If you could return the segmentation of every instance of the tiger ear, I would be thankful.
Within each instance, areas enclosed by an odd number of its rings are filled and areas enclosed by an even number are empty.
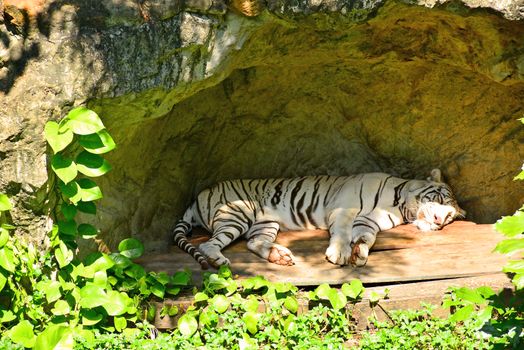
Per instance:
[[[442,182],[442,175],[440,169],[436,168],[432,170],[430,174],[430,177],[427,178],[428,181],[438,182]]]

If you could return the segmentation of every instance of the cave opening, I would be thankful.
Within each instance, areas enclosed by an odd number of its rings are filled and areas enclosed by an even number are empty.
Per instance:
[[[524,24],[483,10],[453,11],[448,8],[432,9],[389,1],[369,20],[351,23],[341,14],[315,14],[294,19],[292,24],[273,18],[262,18],[254,31],[230,56],[221,78],[188,95],[160,117],[131,121],[122,126],[108,118],[107,124],[118,145],[118,151],[108,157],[115,170],[100,182],[105,191],[98,218],[105,243],[112,248],[123,238],[133,236],[143,239],[149,251],[162,250],[170,240],[173,225],[198,192],[221,179],[287,177],[318,174],[341,175],[380,171],[407,178],[426,178],[432,168],[440,168],[470,220],[480,223],[493,223],[502,215],[512,214],[522,202],[522,191],[511,182],[522,162],[523,128],[517,120],[524,115]],[[108,107],[95,101],[91,103],[103,116]]]

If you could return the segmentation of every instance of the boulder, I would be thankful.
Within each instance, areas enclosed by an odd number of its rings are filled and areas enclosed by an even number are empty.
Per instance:
[[[382,171],[409,178],[425,178],[432,168],[440,167],[472,221],[490,223],[519,209],[524,197],[522,185],[511,181],[523,162],[524,126],[516,119],[524,117],[524,22],[510,19],[522,18],[520,1],[484,2],[495,10],[477,8],[479,1],[449,2],[425,1],[423,7],[412,1],[263,1],[250,14],[237,0],[228,5],[223,1],[85,1],[4,0],[0,5],[0,31],[0,191],[9,194],[17,204],[11,215],[23,234],[41,243],[52,222],[54,200],[43,128],[46,121],[60,119],[74,106],[86,105],[98,112],[119,147],[107,156],[114,171],[97,180],[104,193],[96,220],[87,218],[101,230],[100,243],[114,248],[121,239],[132,236],[142,239],[149,250],[162,249],[170,239],[170,230],[197,192],[222,179],[296,176],[310,174],[347,174]]]

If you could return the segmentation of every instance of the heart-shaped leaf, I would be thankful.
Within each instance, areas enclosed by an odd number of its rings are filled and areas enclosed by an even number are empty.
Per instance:
[[[50,121],[46,123],[44,130],[44,135],[46,140],[52,149],[55,154],[66,148],[73,140],[73,132],[68,128],[64,128],[62,132],[59,131],[59,124],[53,121]]]
[[[193,315],[189,314],[184,314],[178,321],[178,328],[182,335],[188,338],[196,332],[198,327],[198,323],[196,319]]]
[[[96,205],[92,202],[85,202],[81,201],[77,203],[77,209],[82,212],[85,213],[95,215],[97,211],[96,210]]]
[[[135,259],[141,256],[144,252],[144,247],[142,243],[136,239],[132,238],[128,238],[120,242],[118,246],[120,253],[121,254],[130,259]]]
[[[7,242],[8,242],[9,238],[9,231],[5,229],[0,227],[0,248],[4,247]]]
[[[10,339],[14,342],[23,346],[27,348],[31,348],[35,343],[36,337],[33,331],[33,326],[30,322],[26,320],[22,320],[16,325],[8,331],[8,335]]]
[[[107,292],[107,301],[102,305],[107,312],[111,316],[116,316],[124,314],[126,311],[129,298],[126,293],[111,290]]]
[[[3,194],[0,194],[0,212],[5,211],[11,210],[12,208],[12,206],[7,195]]]
[[[86,151],[83,151],[77,156],[76,161],[78,171],[87,176],[92,177],[96,177],[101,176],[105,174],[111,170],[111,165],[102,157],[96,154],[90,153]]]
[[[51,167],[58,177],[66,184],[70,182],[75,179],[78,173],[77,166],[72,160],[64,157],[60,154],[55,154],[52,158],[51,163]]]
[[[69,204],[64,202],[64,203],[61,204],[60,209],[66,220],[73,220],[77,213],[77,209],[75,205]]]
[[[94,325],[101,321],[103,319],[103,315],[91,309],[85,309],[81,311],[82,319],[82,324],[85,326],[89,326]]]
[[[97,114],[93,111],[87,108],[83,107],[77,107],[70,111],[66,117],[60,122],[59,127],[59,132],[64,132],[69,129],[73,131],[76,135],[86,135],[96,133],[105,128],[102,122]]]
[[[15,256],[12,250],[7,247],[2,247],[4,248],[0,248],[0,266],[4,268],[6,270],[10,272],[14,272],[15,271],[18,260]]]
[[[100,189],[96,184],[95,182],[91,180],[86,178],[82,178],[77,181],[78,184],[80,189],[80,194],[82,201],[87,202],[97,200],[103,197],[102,193]]]
[[[92,225],[88,224],[83,223],[85,224],[80,224],[78,227],[78,233],[85,238],[86,237],[96,236],[98,232],[96,228]]]
[[[76,181],[74,181],[67,184],[62,183],[64,182],[60,182],[59,187],[63,195],[64,194],[72,203],[76,203],[79,202],[82,198],[81,193],[81,189],[79,185]]]
[[[101,154],[106,153],[114,149],[116,145],[114,141],[108,132],[104,129],[94,134],[84,135],[79,136],[79,142],[82,147],[87,151],[91,153],[97,154]]]

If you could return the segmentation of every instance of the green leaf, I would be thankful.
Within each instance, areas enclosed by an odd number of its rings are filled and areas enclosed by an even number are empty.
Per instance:
[[[125,274],[137,280],[138,280],[145,276],[147,274],[146,273],[143,267],[137,264],[135,264],[133,263],[130,267],[125,270]]]
[[[201,292],[197,292],[194,297],[194,302],[196,303],[208,300],[210,298],[205,293]]]
[[[474,315],[474,304],[470,304],[463,307],[457,309],[454,314],[450,316],[450,320],[456,322],[463,321],[469,318]]]
[[[91,153],[98,154],[103,154],[109,152],[114,149],[116,145],[114,141],[108,132],[104,129],[99,131],[98,133],[86,135],[81,135],[79,138],[79,142],[82,147],[87,151]]]
[[[333,309],[337,310],[341,309],[345,307],[347,303],[347,299],[345,295],[341,292],[335,289],[331,289],[329,292],[328,297]]]
[[[159,298],[164,298],[165,290],[165,286],[160,283],[156,281],[155,282],[151,284],[150,289],[153,294]]]
[[[513,278],[512,281],[515,286],[516,290],[520,290],[524,288],[524,273],[518,273],[520,274],[516,274]]]
[[[509,261],[503,268],[503,272],[523,273],[524,273],[524,260],[511,260],[513,261]]]
[[[179,294],[181,290],[180,287],[167,287],[166,289],[166,293],[172,295],[170,296],[175,296]]]
[[[114,320],[114,324],[115,328],[118,332],[122,332],[127,326],[127,321],[125,317],[115,317]]]
[[[123,269],[133,264],[133,262],[128,258],[124,256],[119,253],[111,253],[110,257],[118,268]]]
[[[508,254],[519,250],[524,249],[524,239],[506,239],[500,242],[499,242],[495,248],[495,251],[499,252],[503,254]]]
[[[62,213],[67,221],[72,220],[74,219],[77,213],[77,209],[75,205],[70,204],[63,202],[65,203],[62,203],[60,208]]]
[[[1,227],[0,228],[0,248],[4,247],[5,246],[9,239],[9,231]]]
[[[135,259],[139,257],[143,254],[144,250],[144,246],[143,245],[139,240],[132,238],[122,240],[118,246],[118,249],[122,255],[130,259]]]
[[[85,238],[87,236],[96,236],[98,233],[97,229],[93,226],[89,224],[87,224],[83,223],[85,224],[80,224],[78,227],[78,233]]]
[[[94,325],[98,323],[103,319],[103,315],[99,313],[92,309],[83,309],[81,312],[82,320],[82,324],[85,326],[90,326]]]
[[[455,289],[454,293],[458,299],[469,302],[475,304],[481,304],[485,302],[486,301],[482,296],[477,290],[468,288],[467,287],[463,287],[461,288]]]
[[[82,178],[77,181],[78,184],[80,188],[81,200],[85,202],[88,202],[100,199],[103,197],[100,189],[96,184],[95,182],[91,180],[86,178]]]
[[[242,319],[249,333],[254,334],[258,332],[258,323],[259,315],[256,313],[247,311],[243,316]]]
[[[59,132],[64,132],[69,129],[73,131],[76,135],[86,135],[96,133],[100,131],[105,128],[102,122],[96,113],[93,111],[84,107],[77,107],[70,111],[66,117],[60,123],[59,128]]]
[[[370,303],[372,304],[376,304],[381,298],[380,294],[374,291],[371,291],[369,298]]]
[[[315,289],[316,296],[321,299],[329,299],[329,292],[333,289],[326,283],[324,283],[320,285]]]
[[[15,256],[12,250],[7,247],[4,247],[0,249],[0,266],[2,267],[9,272],[14,272],[17,267],[18,260]]]
[[[284,301],[284,305],[286,309],[293,313],[296,313],[298,309],[298,303],[297,299],[293,296],[287,296]]]
[[[258,299],[253,295],[252,294],[248,296],[243,304],[243,306],[246,311],[256,312],[258,311],[259,303]],[[292,309],[292,305],[288,305],[287,306],[284,304],[288,310],[293,311],[291,312],[296,312],[289,309],[288,306],[290,306]]]
[[[73,335],[72,330],[67,327],[58,325],[50,324],[43,332],[39,334],[37,338],[33,349],[38,350],[61,349],[61,350],[72,349],[74,344]]]
[[[364,293],[365,289],[363,286],[361,281],[357,279],[353,279],[350,283],[351,284],[344,283],[341,288],[342,293],[351,299],[355,300],[357,299]]]
[[[64,242],[60,241],[59,245],[60,246],[55,249],[55,258],[59,264],[60,268],[64,268],[66,266],[70,264],[70,263],[73,259],[74,255],[73,251],[68,248],[67,247],[64,243]]]
[[[11,210],[12,208],[12,206],[7,195],[3,194],[0,194],[0,212],[5,211]]]
[[[96,215],[96,205],[92,202],[87,202],[79,201],[77,204],[77,209],[82,212],[85,213],[89,214]]]
[[[55,154],[51,160],[51,167],[58,177],[66,184],[70,182],[75,179],[78,173],[77,166],[71,159],[65,158],[60,154]]]
[[[87,256],[84,261],[86,265],[92,268],[94,272],[102,271],[106,271],[114,266],[115,264],[114,260],[109,256],[106,254],[98,252],[96,252]]]
[[[196,318],[192,315],[190,314],[184,314],[178,321],[178,328],[180,332],[184,337],[188,338],[194,334],[197,331],[198,325]]]
[[[59,220],[57,224],[60,232],[69,236],[76,236],[77,232],[77,225],[75,221],[76,220],[63,221]]]
[[[67,184],[62,183],[64,182],[60,182],[59,187],[61,191],[72,203],[76,203],[80,201],[82,199],[81,194],[81,189],[79,185],[76,181],[74,181]]]
[[[230,304],[229,300],[223,295],[217,294],[209,301],[209,305],[211,305],[217,313],[221,314],[223,313],[229,308]]]
[[[124,314],[126,311],[129,298],[126,293],[111,290],[107,292],[107,298],[106,302],[102,305],[106,311],[110,316],[116,316]]]
[[[524,212],[518,211],[512,216],[506,216],[496,222],[495,229],[499,232],[509,237],[513,237],[519,234],[524,233]]]
[[[46,299],[48,303],[51,303],[57,300],[61,297],[60,286],[61,286],[60,282],[56,281],[46,280],[48,281],[41,281],[36,284],[36,288],[37,290],[42,292],[46,295]]]
[[[7,279],[1,271],[0,273],[0,292],[2,291],[7,281]]]
[[[2,310],[4,311],[0,312],[0,324],[3,323],[7,323],[15,320],[18,317],[10,310]]]
[[[16,325],[8,331],[8,336],[12,341],[25,347],[30,348],[34,346],[36,339],[36,337],[33,331],[33,326],[30,322],[26,320],[22,320]]]
[[[92,308],[106,304],[108,300],[108,295],[104,289],[104,288],[94,284],[88,284],[80,289],[80,306],[84,308]]]
[[[55,154],[64,149],[72,142],[73,138],[73,133],[70,129],[66,128],[63,129],[63,132],[59,132],[59,124],[53,121],[48,121],[45,126],[44,131],[45,138]]]
[[[53,309],[50,311],[54,314],[52,315],[65,315],[69,314],[71,310],[69,304],[64,300],[58,300],[55,304]]]
[[[171,283],[178,286],[187,286],[191,280],[191,274],[187,272],[183,271],[178,271],[172,276]]]
[[[82,151],[77,157],[75,161],[77,165],[78,171],[83,174],[90,177],[96,177],[101,176],[105,174],[111,170],[111,165],[102,157],[98,155],[90,153],[86,151]]]

